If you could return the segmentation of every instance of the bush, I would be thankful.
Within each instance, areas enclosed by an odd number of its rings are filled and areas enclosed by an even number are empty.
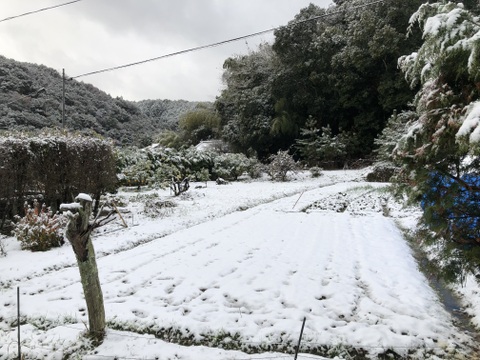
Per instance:
[[[55,210],[62,203],[70,202],[73,197],[80,192],[90,193],[98,201],[101,195],[108,191],[115,191],[117,184],[113,143],[109,141],[93,137],[51,131],[35,135],[22,133],[9,133],[0,137],[0,217],[2,221],[0,225],[3,227],[7,220],[13,220],[14,216],[22,212],[24,202],[33,197],[41,198],[45,204]]]
[[[257,179],[261,177],[263,172],[264,172],[264,166],[255,158],[250,158],[250,162],[247,171],[248,175],[253,179]]]
[[[286,181],[288,172],[292,171],[296,171],[297,167],[297,164],[291,155],[286,151],[278,151],[277,154],[271,155],[269,158],[270,162],[267,168],[267,172],[271,179],[281,181]]]
[[[393,176],[398,172],[398,168],[392,164],[387,162],[380,162],[375,164],[371,170],[366,176],[366,180],[369,182],[390,182]]]
[[[195,181],[202,182],[208,182],[206,181],[210,180],[210,174],[208,170],[209,169],[203,169],[200,171],[198,171],[194,173],[194,177]]]
[[[124,169],[119,178],[121,184],[128,186],[136,186],[138,187],[146,185],[153,181],[152,167],[151,161],[147,159],[143,159],[133,164],[128,166]]]
[[[174,207],[177,207],[176,203],[170,200],[163,200],[156,198],[148,198],[144,204],[144,208],[143,213],[147,216],[153,218],[163,218],[168,216],[172,214],[174,210]]]
[[[239,176],[240,176],[249,169],[250,165],[250,160],[246,155],[239,153],[227,153],[218,155],[214,160],[215,165],[213,171],[217,177],[220,177],[229,180],[237,180]]]
[[[7,253],[5,247],[4,242],[3,242],[5,238],[3,235],[0,235],[0,257],[3,257],[7,255]]]
[[[221,120],[218,114],[214,111],[210,109],[198,108],[182,115],[179,120],[179,127],[183,133],[183,140],[186,142],[190,142],[194,145],[198,144],[200,141],[214,138],[219,132]]]
[[[182,179],[182,175],[180,170],[176,166],[169,164],[163,164],[158,167],[155,173],[155,177],[154,177],[156,185],[161,188],[165,188],[169,186],[173,179],[175,181]]]
[[[41,205],[36,199],[32,207],[26,203],[25,206],[25,217],[22,218],[18,216],[16,218],[18,221],[13,231],[14,234],[21,244],[22,249],[34,251],[46,251],[54,247],[58,247],[64,245],[63,229],[68,219],[62,214],[53,214],[50,208],[47,208],[45,204]]]
[[[312,177],[316,178],[321,176],[322,175],[322,171],[323,169],[319,167],[315,166],[309,169],[310,172]]]

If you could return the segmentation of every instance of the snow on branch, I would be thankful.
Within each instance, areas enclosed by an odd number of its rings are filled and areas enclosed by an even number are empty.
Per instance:
[[[477,101],[470,104],[467,110],[466,117],[456,135],[457,138],[469,136],[470,143],[480,143],[480,101]]]

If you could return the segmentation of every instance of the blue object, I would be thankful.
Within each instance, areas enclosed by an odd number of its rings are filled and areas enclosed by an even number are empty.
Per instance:
[[[470,189],[454,179],[438,173],[431,173],[427,182],[429,189],[423,196],[421,200],[421,207],[426,212],[431,212],[431,219],[433,227],[444,224],[446,225],[449,233],[455,236],[454,240],[463,243],[470,243],[475,242],[480,245],[480,190]],[[464,174],[460,179],[470,186],[480,188],[480,176],[475,174]]]

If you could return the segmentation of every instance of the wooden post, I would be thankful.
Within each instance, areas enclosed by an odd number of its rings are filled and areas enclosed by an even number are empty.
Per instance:
[[[304,193],[306,191],[302,191],[300,195],[294,205],[293,205],[292,209],[295,208],[295,207]]]
[[[66,70],[62,69],[62,129],[66,128],[65,127],[65,71]]]
[[[124,227],[127,228],[128,226],[121,214],[120,212],[114,203],[113,201],[112,203],[111,203],[114,208],[116,212],[120,218],[122,222]],[[132,218],[133,220],[133,216],[132,214]]]
[[[17,289],[17,332],[18,352],[18,360],[20,360],[22,359],[21,354],[21,343],[20,324],[20,291],[18,286]]]
[[[296,348],[294,360],[297,360],[298,353],[299,351],[302,338],[305,324],[306,320],[306,317],[304,317],[302,325],[299,339],[298,344]]]

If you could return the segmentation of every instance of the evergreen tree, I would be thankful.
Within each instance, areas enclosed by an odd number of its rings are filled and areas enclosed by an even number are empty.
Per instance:
[[[181,136],[186,144],[197,145],[200,141],[219,137],[218,136],[220,131],[220,117],[213,109],[203,108],[198,108],[186,113],[180,117],[179,126],[181,132]]]
[[[317,150],[318,155],[322,161],[324,167],[335,168],[342,166],[345,161],[347,146],[348,137],[342,135],[345,134],[333,135],[332,131],[329,125],[325,126],[327,127],[322,127],[322,134],[319,140],[319,146]]]
[[[321,127],[329,125],[333,135],[338,135],[341,129],[356,137],[349,149],[349,156],[356,158],[369,154],[373,147],[373,140],[383,128],[388,118],[395,109],[399,111],[406,108],[414,93],[409,87],[397,65],[397,61],[399,56],[416,48],[421,42],[419,34],[406,38],[409,17],[423,1],[413,0],[385,4],[381,3],[367,6],[367,0],[353,0],[351,1],[337,1],[334,14],[313,5],[301,10],[294,20],[275,32],[275,41],[273,48],[280,62],[279,71],[272,88],[274,101],[282,105],[275,108],[278,118],[290,122],[289,129],[303,128],[309,116],[322,119]],[[316,21],[307,21],[315,17]]]
[[[318,150],[320,146],[320,129],[316,125],[316,121],[310,116],[304,127],[300,129],[300,137],[296,141],[296,147],[298,150],[303,161],[307,163],[310,166],[315,166],[319,164],[320,160]]]
[[[421,5],[412,18],[412,27],[417,23],[423,28],[424,43],[416,52],[401,58],[400,65],[412,85],[420,84],[421,88],[416,97],[416,116],[395,150],[395,155],[403,164],[404,178],[411,182],[411,196],[421,200],[424,208],[424,222],[435,234],[432,239],[440,243],[447,260],[441,261],[444,268],[455,275],[466,266],[476,272],[480,263],[480,160],[480,91],[478,85],[480,77],[480,19],[461,5],[448,2]]]
[[[408,111],[404,111],[399,114],[394,112],[379,136],[375,140],[375,144],[377,148],[375,152],[379,161],[390,163],[393,165],[394,161],[394,151],[396,148],[399,141],[405,134],[410,122],[415,120],[416,112],[409,110]]]
[[[237,150],[245,152],[253,151],[260,157],[266,156],[279,147],[277,140],[271,133],[271,129],[274,112],[274,106],[271,94],[271,86],[275,72],[276,59],[270,45],[262,44],[257,51],[253,51],[246,55],[241,55],[230,58],[225,61],[223,79],[226,87],[216,101],[215,106],[221,118],[222,130],[222,137]]]

